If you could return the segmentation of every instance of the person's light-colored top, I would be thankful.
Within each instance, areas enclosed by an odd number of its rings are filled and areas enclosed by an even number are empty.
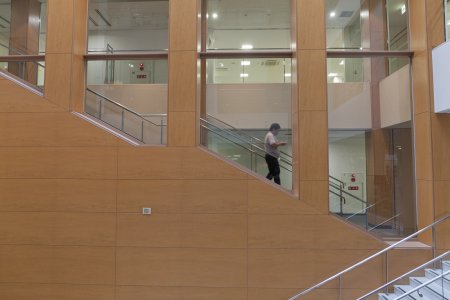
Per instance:
[[[265,142],[264,144],[266,153],[277,158],[281,157],[280,156],[280,151],[279,151],[277,146],[271,146],[277,143],[277,140],[275,136],[272,132],[269,131],[266,135],[265,138]]]

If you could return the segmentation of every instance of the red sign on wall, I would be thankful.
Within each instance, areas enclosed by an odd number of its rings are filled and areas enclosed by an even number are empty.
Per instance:
[[[348,189],[350,191],[358,191],[359,190],[359,186],[349,186]]]

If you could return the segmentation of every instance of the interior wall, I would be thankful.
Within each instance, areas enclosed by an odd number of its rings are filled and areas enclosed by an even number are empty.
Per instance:
[[[304,72],[298,79],[299,110],[294,113],[299,123],[299,195],[288,194],[198,148],[195,143],[197,58],[196,45],[197,1],[171,0],[171,44],[169,56],[169,147],[134,147],[71,113],[72,109],[82,111],[84,72],[82,53],[86,48],[86,2],[79,0],[49,0],[49,25],[46,66],[47,72],[45,99],[0,78],[0,199],[0,262],[0,294],[15,300],[43,298],[97,300],[149,298],[167,300],[176,298],[195,299],[285,299],[385,246],[382,242],[329,215],[324,205],[328,199],[327,126],[325,37],[314,30],[317,20],[323,20],[324,1],[297,0],[298,8],[299,49],[296,54],[300,71],[320,68],[320,72]],[[344,294],[356,297],[380,284],[384,273],[381,260],[355,273],[344,286]],[[428,251],[417,251],[415,256],[395,254],[389,274],[395,275],[404,270],[403,262],[410,258],[419,263],[429,257]],[[336,283],[319,291],[324,298],[337,297]],[[141,215],[142,207],[152,207],[152,216]],[[186,68],[178,72],[181,63]]]

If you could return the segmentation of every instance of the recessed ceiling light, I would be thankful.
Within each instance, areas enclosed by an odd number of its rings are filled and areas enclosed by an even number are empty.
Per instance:
[[[339,75],[336,73],[329,73],[328,76],[331,77],[335,77]]]
[[[241,66],[250,66],[251,65],[251,61],[241,61]]]
[[[333,18],[337,15],[336,14],[333,10],[330,14],[330,17]]]
[[[249,74],[245,73],[241,73],[240,76],[241,78],[245,78],[249,77]]]
[[[291,73],[287,73],[286,72],[285,77],[292,77],[292,74]]]
[[[340,65],[344,65],[345,64],[345,60],[342,60],[340,63]]]
[[[213,13],[212,16],[213,19],[217,19],[218,17],[218,13]]]
[[[241,48],[241,49],[248,50],[253,49],[253,45],[249,44],[243,44]]]

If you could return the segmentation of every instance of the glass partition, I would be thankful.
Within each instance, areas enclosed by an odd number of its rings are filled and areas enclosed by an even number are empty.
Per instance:
[[[327,0],[326,5],[327,48],[332,49],[403,50],[409,49],[408,30],[408,5],[407,0]]]
[[[411,98],[411,83],[409,58],[401,57],[390,58],[371,57],[367,58],[328,58],[328,96],[329,132],[330,211],[369,230],[388,236],[401,236],[409,234],[415,230],[415,195],[413,155],[413,144]],[[390,74],[391,67],[394,62],[401,62],[396,71]]]
[[[28,1],[2,1],[0,4],[0,56],[18,56],[23,55],[32,56],[45,55],[47,12],[47,1],[33,0]],[[43,61],[39,62],[38,59],[29,59],[0,62],[0,71],[7,72],[43,90],[45,70],[45,64]]]
[[[89,17],[88,52],[97,52],[110,53],[140,51],[148,51],[167,50],[168,46],[168,34],[169,4],[169,0],[139,0],[132,1],[120,0],[89,0]]]
[[[133,138],[145,144],[166,144],[167,124],[167,95],[168,91],[167,80],[167,60],[111,60],[109,61],[89,61],[87,67],[87,89],[85,107],[86,113],[97,118]]]
[[[268,173],[268,167],[266,161],[265,138],[272,123],[278,123],[281,127],[276,139],[286,142],[286,145],[282,146],[278,162],[280,169],[281,185],[288,189],[292,189],[292,159],[291,94],[291,59],[277,58],[242,58],[238,59],[207,59],[206,114],[201,120],[202,132],[202,144],[211,150],[265,177]]]
[[[216,0],[205,0],[207,7],[207,33],[206,48],[209,50],[230,50],[275,49],[291,49],[291,0],[263,1]]]
[[[87,74],[87,89],[85,103],[85,112],[120,131],[133,140],[146,145],[163,145],[167,143],[168,69],[167,51],[168,45],[169,0],[89,0],[89,9],[88,54],[96,54],[96,58],[91,61],[88,55]],[[104,60],[99,60],[98,56],[105,56]]]

